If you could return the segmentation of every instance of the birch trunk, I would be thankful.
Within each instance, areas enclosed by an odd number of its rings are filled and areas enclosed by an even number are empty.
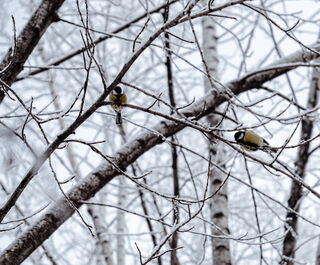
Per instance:
[[[125,219],[124,212],[120,210],[117,213],[117,233],[119,234],[117,238],[117,265],[124,265],[125,263],[125,239],[124,241],[125,233],[125,224],[124,217]],[[120,176],[119,180],[118,199],[118,205],[120,208],[124,208],[124,204],[126,200],[125,192],[124,191],[122,187],[125,185],[125,181],[123,176]]]
[[[217,77],[218,69],[217,45],[216,26],[213,19],[208,16],[203,18],[202,22],[203,34],[203,47],[204,58],[206,62],[209,75],[215,78]],[[227,181],[221,190],[212,198],[211,207],[211,219],[214,224],[222,230],[218,230],[213,227],[212,232],[213,235],[220,235],[224,232],[229,234],[228,223],[228,206]],[[229,240],[220,238],[212,238],[212,245],[213,265],[226,265],[231,264]],[[213,144],[209,141],[209,151],[212,159],[223,168],[224,152],[222,144]],[[222,183],[226,176],[218,170],[212,169],[210,173],[210,180],[212,193],[216,191]],[[207,120],[211,127],[215,126],[219,121],[214,114],[207,115]],[[204,83],[206,92],[212,89],[209,77],[205,77]]]
[[[112,265],[114,264],[112,258],[112,253],[110,249],[109,242],[106,237],[103,236],[103,232],[105,231],[105,227],[103,226],[101,218],[102,216],[99,212],[99,208],[93,205],[88,205],[88,211],[89,213],[92,217],[97,237],[97,249],[101,249],[101,251],[95,251],[99,254],[98,255],[103,257],[103,260],[100,256],[96,259],[103,261],[101,264]]]
[[[320,238],[319,236],[318,243],[318,244],[316,256],[316,260],[315,265],[320,265]]]

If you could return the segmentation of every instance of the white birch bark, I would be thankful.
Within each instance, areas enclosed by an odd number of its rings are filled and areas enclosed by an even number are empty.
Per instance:
[[[119,234],[117,238],[117,265],[124,265],[125,263],[125,235],[124,237],[125,231],[125,215],[124,211],[118,210],[117,215],[117,233]],[[119,177],[118,198],[118,206],[121,208],[125,208],[126,197],[124,188],[123,187],[125,184],[125,180],[123,176]]]
[[[217,79],[218,71],[218,63],[219,65],[217,50],[217,43],[216,26],[213,19],[208,16],[202,19],[203,42],[202,46],[204,57],[206,62],[209,75]],[[227,181],[221,190],[212,198],[211,205],[211,221],[222,230],[212,227],[212,235],[221,235],[223,230],[224,233],[229,233],[228,224],[228,206]],[[229,240],[221,238],[211,238],[212,246],[213,264],[218,265],[226,265],[231,264]],[[223,167],[224,152],[222,143],[214,144],[210,141],[208,144],[210,154],[215,163]],[[223,181],[226,176],[219,170],[212,168],[210,175],[211,191],[215,192],[223,182]],[[210,114],[206,118],[212,128],[220,121],[214,114]],[[204,82],[206,93],[212,88],[208,77],[204,77]]]
[[[316,256],[316,260],[315,265],[320,265],[320,237],[319,235],[318,244]]]
[[[102,218],[102,214],[100,214],[99,207],[97,207],[93,205],[88,205],[88,211],[89,213],[92,217],[97,238],[97,252],[99,256],[97,259],[100,261],[100,264],[113,265],[112,253],[110,248],[108,239],[103,235],[104,230],[105,232],[105,228],[103,225]]]

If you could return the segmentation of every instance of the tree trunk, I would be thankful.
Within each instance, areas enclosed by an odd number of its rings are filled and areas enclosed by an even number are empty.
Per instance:
[[[209,16],[203,18],[202,22],[203,34],[203,52],[205,61],[206,61],[209,77],[205,77],[204,83],[206,92],[213,88],[211,86],[212,82],[209,81],[210,76],[216,78],[218,71],[217,45],[216,26],[213,19]],[[229,233],[228,224],[228,206],[227,181],[220,191],[212,198],[211,207],[211,220],[219,229],[212,227],[212,235],[220,235],[224,233]],[[213,265],[227,265],[231,264],[229,240],[220,238],[212,238],[212,245]],[[224,153],[223,146],[220,144],[213,144],[209,141],[209,151],[211,156],[215,162],[223,167]],[[219,188],[226,176],[218,169],[212,169],[210,176],[211,189],[213,193]],[[207,119],[211,127],[215,126],[220,121],[214,114],[208,114]]]
[[[318,244],[316,256],[316,260],[315,265],[320,265],[320,238],[319,236],[318,243]]]
[[[17,76],[22,70],[25,62],[36,46],[44,33],[51,23],[58,21],[57,11],[61,6],[64,2],[64,0],[43,0],[38,8],[28,22],[22,31],[18,36],[16,40],[14,49],[10,48],[0,64],[1,80],[9,86],[14,82]],[[4,92],[0,89],[0,104],[5,96]]]
[[[297,239],[298,223],[298,218],[296,214],[290,211],[288,211],[286,215],[286,220],[284,228],[286,233],[283,244],[282,255],[281,259],[280,264],[284,264],[293,265],[294,263],[295,251]],[[309,141],[299,146],[298,152],[295,164],[295,173],[302,179],[304,179],[306,166],[309,158]],[[313,69],[312,77],[307,106],[307,109],[313,109],[317,105],[319,93],[319,85],[320,73],[318,67]],[[298,182],[293,182],[291,188],[290,196],[288,200],[288,206],[297,212],[299,212],[299,208],[301,204],[303,191],[302,186],[297,183]],[[300,142],[302,143],[305,141],[310,139],[312,135],[313,124],[313,120],[308,117],[309,116],[304,116],[302,120],[301,127],[301,133]],[[319,60],[316,61],[319,63]]]
[[[88,205],[88,213],[91,215],[93,222],[97,238],[97,249],[101,249],[101,251],[97,251],[97,252],[100,257],[97,257],[97,259],[100,259],[104,261],[102,264],[110,265],[114,265],[112,258],[112,253],[110,249],[109,242],[105,236],[104,237],[103,233],[105,230],[103,223],[102,216],[99,212],[99,208],[96,206],[92,205]]]

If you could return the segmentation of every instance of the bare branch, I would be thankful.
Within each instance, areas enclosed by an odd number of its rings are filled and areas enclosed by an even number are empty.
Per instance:
[[[0,259],[0,263],[13,264],[17,262],[21,262],[42,242],[46,239],[63,223],[74,213],[74,209],[68,204],[64,197],[57,201],[35,225],[27,231],[2,253]],[[154,133],[147,132],[139,136],[134,140],[123,146],[114,156],[113,163],[119,168],[123,170],[132,163],[139,157],[154,146],[163,142],[165,137],[171,136],[185,128],[186,123],[191,123],[187,119],[185,123],[178,123],[174,120],[170,121],[164,120],[153,128]],[[104,94],[68,128],[61,134],[57,138],[49,147],[40,159],[39,164],[35,165],[29,174],[30,180],[44,162],[61,143],[93,113],[100,107],[107,94],[121,79],[139,55],[147,48],[149,44],[168,28],[180,22],[178,17],[176,22],[170,21],[166,24],[149,39],[133,56],[123,68],[113,83],[109,86]],[[106,163],[102,165],[69,192],[68,197],[73,202],[76,207],[80,207],[82,200],[86,200],[91,197],[107,183],[112,179],[119,174],[119,170],[109,163]],[[260,87],[263,83],[272,79],[295,68],[290,66],[286,68],[269,70],[262,73],[252,73],[248,76],[230,82],[226,86],[236,95],[253,88]],[[181,112],[185,117],[197,120],[213,111],[222,103],[226,102],[229,98],[223,93],[209,92],[205,97],[186,108]],[[307,62],[316,58],[318,55],[308,51],[298,52],[285,58],[273,65],[296,62]],[[172,115],[173,119],[179,120],[177,115]],[[320,51],[319,45],[312,48]],[[238,152],[242,151],[235,148]],[[19,256],[19,260],[17,261],[17,256]]]
[[[25,62],[37,44],[44,33],[51,24],[58,21],[57,11],[61,6],[64,2],[64,0],[43,0],[40,5],[17,38],[15,42],[14,50],[14,54],[12,54],[12,48],[10,48],[0,64],[1,80],[9,86],[15,81],[17,76],[22,70]],[[0,91],[0,104],[4,97],[3,91]],[[5,67],[5,71],[1,71],[4,69]]]
[[[139,21],[144,18],[148,15],[151,14],[156,13],[168,5],[167,3],[164,4],[154,9],[144,13],[136,18],[130,21],[112,32],[112,34],[115,34],[120,32],[128,28],[133,24]],[[89,47],[85,46],[73,52],[54,62],[49,65],[52,66],[57,66],[66,61],[67,61],[75,56],[80,54],[87,50]],[[44,67],[42,68],[34,71],[30,73],[26,76],[25,77],[17,78],[16,81],[19,81],[31,76],[35,75],[48,70],[51,67]],[[94,45],[101,43],[106,40],[113,37],[113,35],[108,35],[101,37],[94,41]],[[178,1],[179,0],[173,0],[169,2],[169,6],[170,5]]]

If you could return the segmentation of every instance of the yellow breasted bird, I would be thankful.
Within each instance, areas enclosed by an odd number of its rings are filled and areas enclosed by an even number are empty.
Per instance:
[[[249,151],[254,151],[258,150],[269,151],[275,152],[276,150],[271,149],[269,144],[265,139],[251,131],[247,130],[243,131],[240,131],[235,133],[234,137],[236,141],[236,142],[240,144],[244,150]]]
[[[109,96],[109,100],[111,103],[111,107],[115,110],[116,114],[116,124],[119,125],[123,122],[122,121],[121,113],[123,106],[121,105],[127,103],[127,99],[126,94],[125,94],[120,86],[116,86],[110,94]]]

